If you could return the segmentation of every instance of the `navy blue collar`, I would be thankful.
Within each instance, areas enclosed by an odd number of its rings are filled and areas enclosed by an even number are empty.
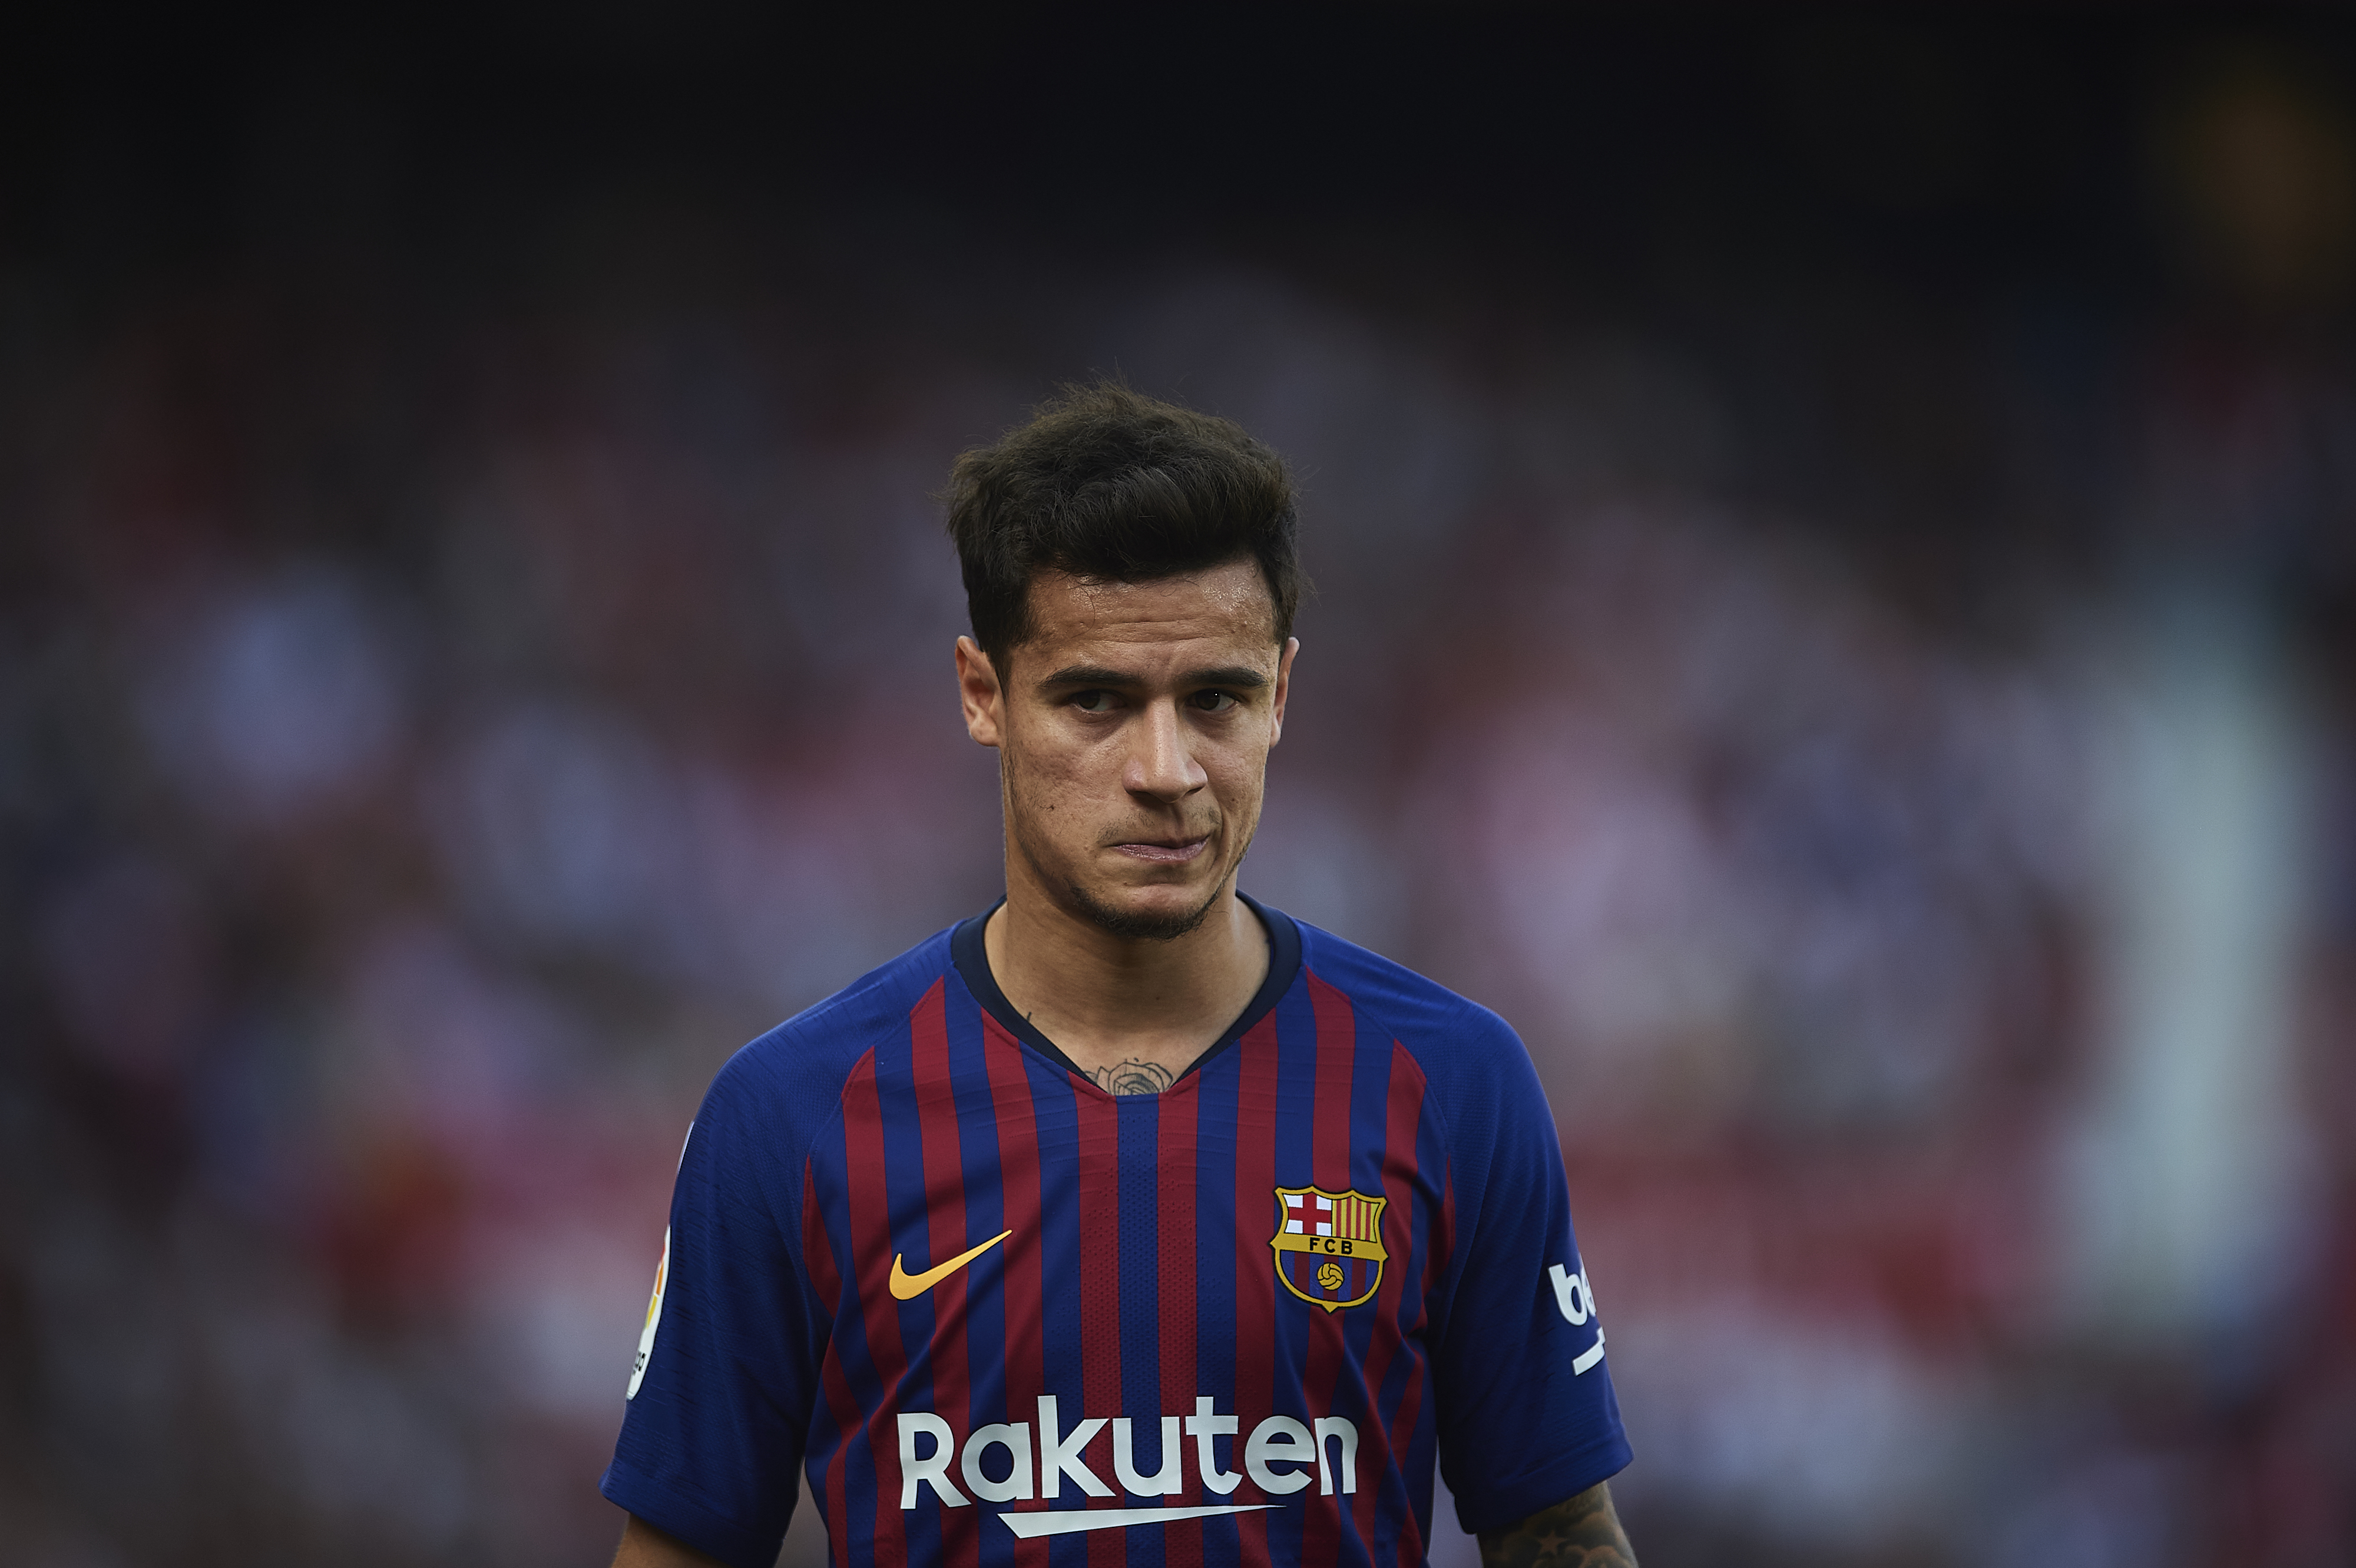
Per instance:
[[[952,960],[962,980],[984,1010],[1018,1040],[1069,1071],[1089,1077],[1005,999],[988,963],[983,929],[990,916],[1004,902],[1002,898],[991,909],[959,923],[952,932]],[[1237,897],[1260,921],[1269,942],[1269,966],[1264,982],[1245,1009],[1219,1037],[1179,1075],[1181,1079],[1231,1046],[1269,1014],[1290,986],[1301,964],[1301,943],[1298,926],[1282,912],[1260,904],[1238,890]]]

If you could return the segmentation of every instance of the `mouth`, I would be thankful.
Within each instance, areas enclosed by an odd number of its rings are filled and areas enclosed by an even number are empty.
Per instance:
[[[1184,865],[1199,857],[1209,843],[1210,834],[1197,836],[1135,840],[1119,843],[1109,846],[1116,852],[1139,861],[1152,865]]]

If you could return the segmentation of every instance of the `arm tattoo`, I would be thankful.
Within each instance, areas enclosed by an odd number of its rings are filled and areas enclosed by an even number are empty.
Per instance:
[[[1169,1088],[1174,1079],[1170,1070],[1157,1063],[1140,1058],[1134,1058],[1111,1067],[1098,1068],[1090,1075],[1107,1091],[1117,1095],[1157,1094]]]
[[[1634,1556],[1612,1505],[1606,1484],[1600,1484],[1563,1502],[1539,1511],[1518,1524],[1504,1530],[1481,1531],[1478,1539],[1483,1568],[1634,1568]]]

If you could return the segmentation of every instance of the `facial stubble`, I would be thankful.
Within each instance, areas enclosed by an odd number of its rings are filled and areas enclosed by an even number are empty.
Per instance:
[[[1076,879],[1056,875],[1045,865],[1018,825],[1027,820],[1012,768],[1002,750],[1001,759],[1001,788],[1008,808],[1005,813],[1008,836],[1043,885],[1062,886],[1064,908],[1108,935],[1123,940],[1172,942],[1201,929],[1237,874],[1250,844],[1248,836],[1227,873],[1215,882],[1202,903],[1194,909],[1162,915],[1139,914],[1110,908],[1094,897]]]

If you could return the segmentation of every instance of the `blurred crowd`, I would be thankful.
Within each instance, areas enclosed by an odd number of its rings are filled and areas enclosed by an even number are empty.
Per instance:
[[[369,270],[185,279],[80,319],[35,272],[1,277],[0,813],[8,1012],[0,1077],[0,1518],[12,1560],[48,1564],[599,1561],[620,1520],[595,1495],[660,1242],[674,1156],[704,1083],[737,1044],[996,896],[994,769],[959,729],[948,663],[963,598],[929,491],[1061,378],[1100,371],[1243,421],[1302,473],[1314,602],[1247,889],[1496,1006],[1528,1041],[1558,1117],[1637,1463],[1614,1487],[1646,1562],[2332,1564],[2356,1549],[2356,355],[2313,319],[2308,254],[2348,237],[2256,198],[2218,219],[2243,315],[2040,299],[1929,315],[1889,299],[1771,290],[1614,316],[1425,256],[1411,289],[1349,249],[1087,265],[1015,241],[926,261],[872,213],[790,255],[626,202],[564,231],[578,264],[521,298],[449,298]],[[2265,99],[2194,148],[2230,162],[2271,133]]]

